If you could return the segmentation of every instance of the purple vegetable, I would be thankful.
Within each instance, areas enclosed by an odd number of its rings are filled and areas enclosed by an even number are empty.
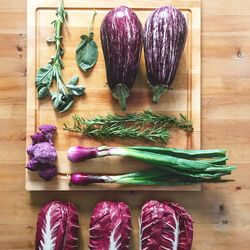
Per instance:
[[[57,127],[53,125],[46,124],[44,125],[39,126],[38,130],[39,129],[44,135],[52,134],[52,135],[56,132],[57,128]]]
[[[30,158],[34,156],[33,151],[33,145],[32,144],[28,146],[26,151]]]
[[[53,141],[52,140],[55,133],[57,129],[57,127],[53,125],[48,125],[49,124],[45,125],[41,125],[39,128],[39,129],[43,135],[44,135],[48,142],[52,143],[53,145]]]
[[[68,149],[67,154],[68,159],[73,162],[79,162],[81,160],[89,159],[91,158],[95,158],[97,154],[98,151],[97,148],[87,147],[77,146],[73,146]]]
[[[33,145],[39,143],[48,141],[47,140],[45,136],[45,135],[40,132],[36,132],[35,134],[30,136],[32,140]]]
[[[46,163],[50,162],[55,161],[57,157],[57,153],[55,148],[51,144],[47,142],[42,142],[44,143],[39,143],[33,146],[33,150],[34,158],[42,163]]]
[[[63,250],[78,250],[78,234],[79,222],[77,213],[76,209],[74,205],[70,203],[63,203],[59,201],[55,201],[47,204],[40,210],[38,217],[36,234],[35,249],[38,250]]]
[[[29,157],[29,161],[26,166],[27,169],[31,171],[39,171],[39,176],[45,180],[46,181],[50,180],[55,176],[57,175],[57,171],[56,166],[51,164],[51,163],[57,159],[57,153],[52,140],[53,136],[57,129],[54,125],[41,125],[38,129],[42,132],[37,132],[33,135],[30,136],[32,140],[32,144],[27,147],[27,153]]]
[[[70,184],[79,185],[87,185],[93,183],[105,183],[106,181],[105,176],[101,176],[90,175],[80,172],[76,173],[74,173],[70,175]]]
[[[40,166],[41,166],[41,163],[37,160],[33,158],[34,159],[32,159],[27,163],[26,168],[31,171],[38,171]]]
[[[126,204],[122,202],[117,202],[105,201],[97,204],[92,214],[90,224],[90,237],[89,250],[106,250],[110,249],[115,250],[124,250],[129,249],[129,245],[131,230],[131,216],[129,208]]]
[[[39,176],[45,180],[45,181],[49,181],[53,179],[53,177],[55,177],[56,176],[58,172],[57,173],[57,169],[55,165],[47,164],[41,164],[39,170]]]
[[[137,16],[129,7],[121,6],[110,11],[105,17],[101,25],[101,38],[106,67],[107,81],[114,97],[119,100],[122,111],[126,109],[126,100],[129,95],[129,91],[133,86],[138,68],[141,54],[142,42],[142,26]]]
[[[185,18],[181,11],[173,7],[167,6],[156,9],[151,15],[150,15],[145,24],[144,39],[144,50],[148,82],[152,89],[153,93],[153,102],[158,102],[161,95],[169,89],[174,80],[180,59],[184,49],[187,33],[187,26]]]
[[[169,249],[170,250],[191,250],[193,235],[193,222],[191,217],[185,210],[185,209],[177,204],[172,203],[162,202],[152,200],[148,202],[143,206],[139,220],[140,226],[140,236],[141,250]]]

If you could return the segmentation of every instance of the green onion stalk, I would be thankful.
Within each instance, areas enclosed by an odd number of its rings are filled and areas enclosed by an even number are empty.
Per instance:
[[[68,159],[73,162],[78,162],[93,158],[113,156],[118,156],[131,158],[139,160],[149,164],[156,169],[161,175],[163,174],[165,179],[169,175],[182,178],[187,178],[193,182],[202,181],[212,181],[210,180],[218,181],[223,175],[230,175],[232,171],[237,167],[231,166],[224,165],[227,159],[226,154],[226,150],[222,149],[202,150],[190,150],[170,148],[150,147],[109,147],[105,146],[94,148],[96,147],[89,147],[75,146],[68,149]]]

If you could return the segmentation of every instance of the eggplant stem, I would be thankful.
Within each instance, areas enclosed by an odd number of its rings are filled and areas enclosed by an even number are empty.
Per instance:
[[[116,99],[118,99],[122,111],[126,110],[126,100],[129,96],[129,90],[127,86],[121,83],[117,85],[114,90],[113,95]]]
[[[160,99],[161,95],[168,91],[169,87],[165,85],[157,85],[152,87],[153,95],[153,101],[154,103],[158,103]]]

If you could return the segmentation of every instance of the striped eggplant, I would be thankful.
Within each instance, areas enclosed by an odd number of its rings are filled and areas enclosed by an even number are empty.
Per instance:
[[[129,7],[121,6],[110,11],[105,17],[101,25],[101,40],[106,66],[107,82],[114,97],[119,100],[122,111],[126,109],[126,100],[129,95],[129,91],[132,87],[138,70],[142,47],[142,41],[143,37],[142,26],[137,16]]]
[[[148,82],[153,92],[153,102],[157,103],[159,100],[162,94],[168,90],[173,82],[185,44],[187,35],[187,26],[185,18],[181,11],[173,7],[165,6],[155,10],[148,18],[145,25],[144,38],[144,50]]]

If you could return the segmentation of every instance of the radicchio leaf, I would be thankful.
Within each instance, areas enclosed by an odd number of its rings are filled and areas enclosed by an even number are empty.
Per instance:
[[[131,229],[131,216],[129,208],[126,204],[122,202],[117,202],[105,201],[97,204],[95,208],[91,217],[90,226],[90,241],[89,246],[90,250],[125,250],[129,249],[129,244]]]
[[[186,250],[191,249],[192,245],[193,237],[193,221],[191,217],[185,210],[183,207],[175,203],[168,203],[169,206],[173,208],[175,212],[179,217],[179,226],[181,230],[180,229],[179,235],[179,239],[178,250]]]
[[[155,201],[154,200],[148,202],[143,206],[139,220],[140,228],[140,250],[153,250],[157,249],[176,250],[190,250],[192,245],[193,229],[191,216],[186,213],[185,209],[177,204]]]
[[[78,249],[78,230],[79,224],[76,209],[71,203],[63,203],[58,201],[54,201],[47,204],[42,208],[38,216],[36,236],[35,249],[38,250],[74,250]]]
[[[71,250],[78,249],[78,234],[79,224],[78,215],[76,209],[74,205],[70,203],[68,203],[67,210],[67,218],[66,225],[65,236],[64,240],[63,249],[67,250]]]

